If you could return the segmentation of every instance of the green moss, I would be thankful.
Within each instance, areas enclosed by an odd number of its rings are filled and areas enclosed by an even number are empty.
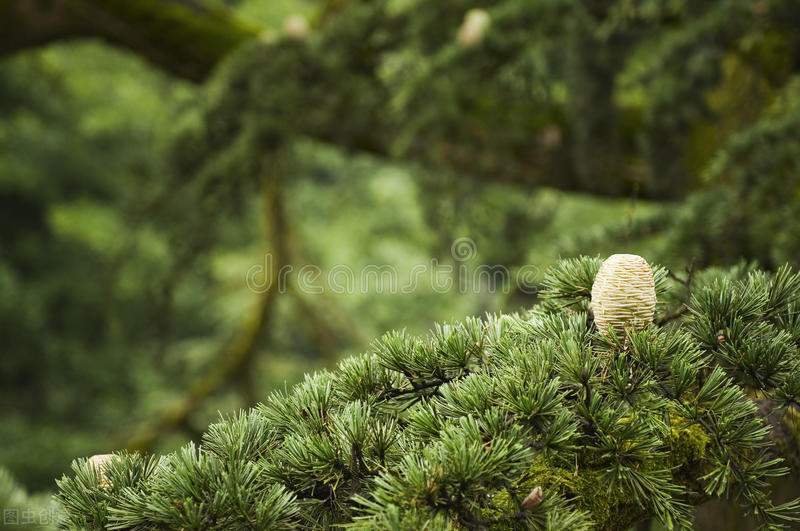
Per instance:
[[[694,424],[683,426],[673,424],[667,441],[669,448],[666,464],[672,469],[673,481],[677,484],[683,485],[690,491],[698,494],[703,492],[703,488],[698,479],[710,470],[710,464],[706,457],[706,450],[710,440],[709,436],[701,426]]]
[[[545,499],[553,497],[563,497],[573,502],[575,509],[589,513],[597,529],[609,530],[626,529],[645,514],[642,508],[631,502],[629,496],[619,488],[614,493],[603,480],[603,470],[596,469],[570,470],[549,462],[540,455],[516,484],[515,496],[505,489],[496,494],[493,499],[493,510],[487,515],[494,518],[504,514],[513,514],[519,510],[518,502],[537,486],[541,486],[545,495]],[[496,528],[502,529],[503,525]]]
[[[672,427],[668,441],[670,451],[669,456],[669,462],[672,467],[683,467],[702,462],[706,454],[706,449],[710,439],[701,426],[695,424],[680,428]]]
[[[605,468],[567,468],[565,464],[551,462],[540,455],[523,476],[516,481],[513,494],[506,489],[495,494],[492,501],[492,509],[486,516],[492,518],[515,513],[519,510],[519,502],[538,485],[542,487],[545,497],[562,497],[570,500],[575,509],[587,512],[598,530],[624,530],[646,517],[651,516],[634,501],[630,494],[620,487],[611,490],[605,480]],[[673,419],[673,426],[665,441],[667,453],[643,464],[644,468],[652,470],[667,468],[672,469],[674,482],[686,486],[688,490],[698,492],[702,490],[697,480],[707,469],[706,452],[710,439],[702,428],[695,424],[688,424],[682,419]]]
[[[787,464],[794,470],[800,470],[800,457],[797,451],[800,446],[800,415],[792,408],[788,408],[781,420],[782,436],[773,438],[781,456],[785,459]]]

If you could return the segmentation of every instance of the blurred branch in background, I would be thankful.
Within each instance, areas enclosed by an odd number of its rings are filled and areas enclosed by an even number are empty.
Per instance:
[[[361,348],[366,348],[372,340],[368,332],[364,330],[361,322],[353,317],[349,311],[344,308],[324,289],[317,290],[313,293],[307,293],[306,286],[299,286],[296,277],[290,275],[286,285],[287,293],[295,306],[305,319],[309,334],[313,337],[319,353],[326,363],[332,365],[338,361],[343,341]],[[293,228],[287,227],[285,237],[287,243],[289,264],[304,265],[313,263],[306,256],[304,243]]]
[[[286,223],[280,187],[281,177],[281,165],[276,163],[280,156],[267,157],[265,172],[261,179],[262,202],[266,220],[266,229],[269,235],[267,251],[273,258],[275,266],[264,272],[270,279],[265,289],[259,294],[254,308],[232,340],[220,349],[213,359],[210,367],[190,385],[184,396],[166,408],[160,416],[141,425],[121,446],[131,450],[146,451],[164,434],[184,423],[189,415],[207,398],[231,381],[238,381],[246,397],[247,403],[254,403],[256,398],[252,383],[252,364],[262,338],[271,321],[274,304],[279,291],[278,275],[286,257]]]
[[[770,6],[754,23],[751,2],[733,1],[710,7],[652,5],[644,9],[612,2],[558,2],[510,8],[501,1],[484,12],[491,25],[467,45],[452,38],[461,21],[467,2],[401,10],[386,2],[329,2],[320,10],[319,24],[311,33],[289,39],[269,38],[224,67],[228,91],[257,89],[257,101],[237,104],[228,110],[258,108],[261,120],[276,122],[283,134],[291,131],[348,149],[419,163],[436,170],[457,172],[459,176],[531,187],[543,185],[610,196],[629,196],[634,190],[644,198],[673,199],[684,196],[692,182],[678,154],[687,147],[686,132],[708,112],[704,91],[713,86],[719,66],[712,62],[729,49],[753,64],[766,84],[780,86],[787,77],[762,57],[762,52],[737,53],[738,39],[745,32],[748,48],[767,47],[756,40],[783,24],[780,5]],[[7,53],[59,38],[98,35],[146,56],[171,73],[201,81],[219,60],[258,34],[219,5],[195,0],[149,0],[137,3],[93,0],[56,1],[43,4],[5,0],[0,52]],[[653,29],[682,22],[687,25],[680,38],[651,39]],[[695,61],[684,61],[686,47],[698,49]],[[640,47],[653,52],[646,62],[635,55]],[[666,94],[659,85],[665,78],[677,86]],[[670,117],[670,106],[678,105],[677,97],[684,110]],[[793,43],[787,43],[785,53],[791,57]],[[640,63],[629,73],[629,64]]]
[[[172,74],[194,81],[203,81],[218,61],[244,41],[254,38],[259,29],[244,22],[221,4],[213,0],[5,0],[0,0],[0,56],[56,41],[87,37],[97,37],[141,55]]]

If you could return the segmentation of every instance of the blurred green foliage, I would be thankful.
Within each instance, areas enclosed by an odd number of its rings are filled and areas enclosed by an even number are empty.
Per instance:
[[[231,54],[205,86],[192,85],[162,73],[134,56],[95,42],[61,44],[4,59],[0,67],[0,382],[0,462],[32,489],[48,489],[73,458],[123,447],[143,422],[161,415],[221,358],[260,298],[247,287],[248,272],[276,248],[260,187],[265,179],[279,180],[286,223],[283,237],[295,272],[304,265],[319,266],[318,288],[336,266],[394,265],[402,282],[421,264],[506,266],[511,280],[527,265],[547,266],[561,256],[632,251],[680,270],[694,258],[704,265],[732,265],[743,259],[768,267],[799,260],[797,200],[800,155],[799,6],[788,0],[541,2],[485,2],[247,0],[226,2],[247,19],[266,28],[260,39]],[[270,323],[256,334],[255,354],[242,379],[233,377],[157,438],[158,449],[170,449],[197,435],[221,411],[238,409],[312,370],[362,350],[388,328],[422,332],[433,323],[490,311],[512,311],[535,304],[542,270],[533,270],[520,289],[478,290],[440,292],[426,275],[412,293],[388,293],[373,285],[353,293],[312,293],[295,285],[277,296]],[[458,42],[459,27],[473,8],[484,8],[491,22],[476,43]],[[312,32],[301,41],[284,38],[284,18],[299,13],[308,19]],[[475,251],[466,262],[453,258],[451,245],[464,236],[474,241]]]

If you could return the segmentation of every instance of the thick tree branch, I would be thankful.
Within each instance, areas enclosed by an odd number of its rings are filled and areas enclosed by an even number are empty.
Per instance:
[[[243,42],[254,39],[260,30],[244,23],[215,0],[0,0],[0,57],[28,48],[56,41],[84,37],[97,37],[143,56],[167,72],[194,81],[204,80],[219,61]],[[373,70],[379,63],[380,49],[364,49],[362,35],[343,35],[334,27],[334,35],[324,47],[305,56],[300,50],[272,49],[258,55],[259,60],[277,63],[277,69],[266,69],[266,84],[301,77],[299,98],[308,99],[321,95],[322,101],[305,101],[302,108],[314,110],[314,117],[299,121],[293,113],[284,131],[302,122],[301,134],[345,149],[393,158],[399,155],[395,151],[397,124],[383,115],[382,110],[389,107],[390,93]],[[491,133],[491,128],[503,128],[503,119],[493,124],[454,124],[450,129],[458,133],[422,138],[399,156],[402,160],[416,162],[439,171],[443,169],[480,181],[504,182],[523,187],[549,186],[566,191],[589,191],[596,195],[627,197],[638,188],[640,164],[621,165],[615,169],[616,178],[589,186],[578,177],[569,144],[561,137],[569,128],[567,123],[554,123],[530,134],[526,140],[509,143]],[[651,199],[671,198],[673,192],[648,187],[641,190],[640,197]],[[514,49],[496,52],[492,64],[505,64]],[[331,71],[328,58],[337,54],[348,59]],[[243,71],[248,80],[241,86],[250,86],[255,73],[249,67]],[[365,93],[371,93],[372,107],[361,105]],[[325,25],[333,18],[330,9],[323,7]],[[284,110],[274,109],[268,119],[279,119]],[[356,95],[346,92],[348,83],[360,88]],[[375,27],[388,23],[379,17],[374,20]],[[306,87],[321,87],[328,90],[310,91]],[[264,63],[255,63],[252,67],[262,69]],[[286,60],[296,53],[295,60]]]
[[[195,0],[0,0],[0,57],[25,49],[57,41],[86,37],[96,37],[139,54],[170,73],[194,81],[202,81],[221,59],[240,44],[256,36],[258,29],[242,22],[223,6],[213,1]]]

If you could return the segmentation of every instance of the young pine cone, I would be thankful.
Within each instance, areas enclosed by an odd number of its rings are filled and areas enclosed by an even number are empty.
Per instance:
[[[607,334],[610,327],[618,336],[624,337],[626,329],[642,329],[653,320],[656,302],[656,298],[653,273],[645,259],[637,255],[627,254],[615,254],[605,260],[595,278],[591,295],[591,306],[596,326],[601,333]]]
[[[117,457],[113,454],[100,454],[89,457],[88,464],[93,467],[97,474],[99,483],[105,488],[111,488],[111,483],[106,474],[106,470],[109,463]]]

